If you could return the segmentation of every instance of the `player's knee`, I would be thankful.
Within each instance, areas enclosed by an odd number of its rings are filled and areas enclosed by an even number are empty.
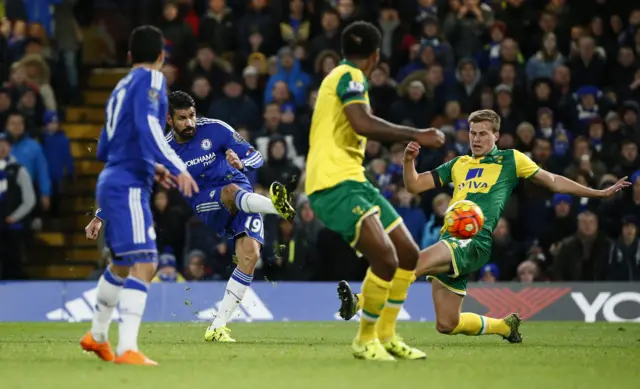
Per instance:
[[[385,272],[388,272],[393,275],[398,266],[398,259],[396,254],[396,250],[390,242],[386,242],[381,245],[379,252],[379,266],[382,267]]]
[[[458,317],[449,317],[445,318],[436,318],[436,329],[439,333],[444,334],[451,334],[458,325],[459,319]]]
[[[221,199],[224,201],[235,201],[235,196],[237,192],[240,188],[236,185],[234,184],[230,184],[223,187],[223,188],[221,192]]]
[[[416,262],[417,263],[420,256],[420,252],[418,247],[413,241],[409,241],[400,247],[396,247],[398,260],[402,264],[407,264],[411,265],[411,268],[415,267]]]

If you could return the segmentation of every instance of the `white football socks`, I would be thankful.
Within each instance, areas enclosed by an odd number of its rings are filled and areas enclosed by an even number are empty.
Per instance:
[[[238,208],[244,212],[249,213],[278,214],[278,213],[273,204],[271,199],[261,195],[240,189],[235,196],[235,203]]]
[[[121,322],[119,328],[119,340],[116,354],[120,355],[129,350],[138,351],[138,335],[147,300],[147,292],[149,285],[145,282],[133,276],[129,276],[126,280],[123,288],[120,294],[120,310]]]
[[[240,304],[248,287],[249,287],[253,277],[242,272],[237,267],[232,274],[227,284],[224,297],[213,321],[209,328],[212,329],[223,327],[233,318],[233,315]]]
[[[114,310],[118,302],[121,291],[126,280],[114,274],[113,274],[108,267],[100,278],[97,285],[97,293],[92,322],[91,333],[94,340],[100,343],[108,341],[109,328]]]

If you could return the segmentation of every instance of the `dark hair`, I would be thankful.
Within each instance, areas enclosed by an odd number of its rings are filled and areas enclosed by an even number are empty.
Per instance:
[[[342,33],[341,39],[343,56],[348,59],[365,59],[372,55],[380,47],[381,35],[378,29],[371,23],[361,21],[357,21],[346,27]]]
[[[339,19],[340,19],[340,15],[335,9],[331,8],[326,8],[322,13],[322,17],[324,17],[326,15],[331,15],[335,16]]]
[[[156,27],[149,25],[144,25],[136,28],[131,33],[129,41],[129,50],[131,54],[132,64],[144,63],[154,63],[158,59],[164,48],[164,38],[162,32]]]
[[[8,113],[4,124],[7,125],[9,121],[12,116],[18,116],[23,119],[23,123],[25,123],[25,119],[23,115],[17,110],[13,109],[11,109]]]
[[[169,110],[169,114],[173,117],[175,110],[187,109],[195,106],[195,102],[193,98],[188,94],[184,92],[180,91],[174,91],[168,95]]]

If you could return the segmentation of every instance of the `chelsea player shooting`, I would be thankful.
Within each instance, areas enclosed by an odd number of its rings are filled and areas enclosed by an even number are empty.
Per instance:
[[[113,260],[98,282],[96,301],[91,329],[81,340],[80,344],[83,349],[94,353],[103,360],[122,364],[145,365],[149,366],[158,365],[138,350],[137,338],[145,308],[149,284],[156,271],[157,260],[156,237],[150,205],[154,176],[172,176],[186,197],[198,192],[198,187],[184,164],[166,142],[163,132],[167,110],[166,85],[164,77],[159,71],[164,61],[162,32],[153,26],[140,26],[131,33],[129,44],[129,55],[133,65],[128,75],[119,82],[109,98],[106,109],[106,122],[99,139],[97,154],[99,160],[107,162],[98,179],[96,194],[99,208],[94,219],[86,229],[88,238],[95,239],[103,221],[106,221],[105,242],[113,254]],[[115,307],[119,303],[121,319],[117,355],[113,353],[107,338],[110,321]]]
[[[262,213],[279,215],[288,220],[293,220],[295,212],[289,201],[289,195],[284,185],[274,182],[270,189],[271,200],[254,192],[244,172],[262,167],[263,161],[261,154],[242,138],[234,129],[224,122],[218,120],[205,118],[196,118],[195,103],[191,96],[178,90],[169,95],[169,110],[168,123],[172,130],[166,137],[169,144],[186,165],[188,170],[195,178],[201,190],[200,194],[188,200],[192,209],[204,223],[220,236],[229,235],[234,239],[238,264],[227,284],[225,294],[216,316],[205,334],[205,341],[226,342],[234,342],[229,333],[227,325],[240,303],[252,280],[255,267],[260,255],[261,247],[264,243]]]

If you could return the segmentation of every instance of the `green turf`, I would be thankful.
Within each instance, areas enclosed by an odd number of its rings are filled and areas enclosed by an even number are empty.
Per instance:
[[[141,339],[143,350],[162,365],[156,368],[121,366],[105,363],[90,355],[85,355],[79,350],[78,341],[90,324],[45,323],[41,324],[0,323],[0,389],[32,388],[67,388],[114,389],[123,383],[132,388],[214,388],[218,389],[253,388],[291,388],[302,389],[325,388],[421,388],[470,389],[579,388],[620,389],[640,387],[640,324],[525,323],[522,328],[525,339],[522,345],[511,345],[495,336],[472,337],[458,336],[452,337],[436,334],[433,323],[402,323],[400,330],[409,342],[424,349],[430,357],[425,361],[402,361],[394,363],[379,363],[354,360],[348,346],[355,330],[355,323],[268,323],[232,324],[233,336],[240,342],[235,344],[212,344],[203,342],[205,324],[144,324]],[[117,337],[113,327],[112,338]]]

